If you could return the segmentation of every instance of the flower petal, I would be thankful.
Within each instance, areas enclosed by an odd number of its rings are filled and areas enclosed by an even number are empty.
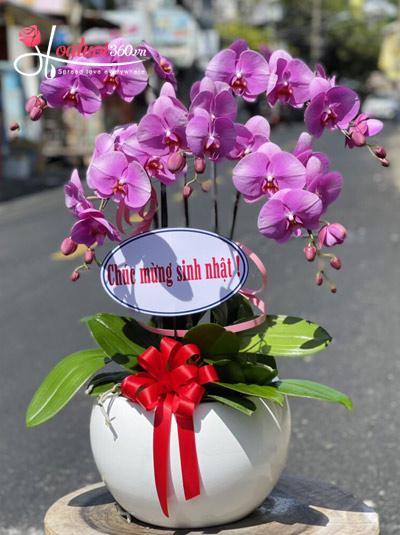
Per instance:
[[[264,153],[256,152],[246,156],[240,161],[237,164],[233,170],[233,182],[236,189],[242,194],[246,202],[254,202],[265,196],[262,190],[262,185],[266,175],[266,170],[269,163],[269,159]]]
[[[88,182],[93,189],[94,189],[102,196],[108,197],[112,195],[114,186],[117,180],[122,177],[127,167],[128,162],[125,156],[122,152],[113,151],[101,155],[93,159],[92,163],[88,170]]]
[[[129,164],[124,177],[126,181],[127,189],[127,194],[125,200],[125,204],[134,210],[138,210],[147,204],[150,198],[151,192],[151,184],[147,173],[139,162],[134,161]]]
[[[214,80],[224,81],[229,84],[231,79],[235,72],[236,66],[236,62],[237,56],[235,51],[231,49],[224,49],[218,53],[212,58],[208,64],[206,71],[206,76]]]

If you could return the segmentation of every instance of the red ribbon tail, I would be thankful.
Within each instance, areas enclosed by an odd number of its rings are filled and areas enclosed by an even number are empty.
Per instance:
[[[182,478],[185,496],[186,501],[200,494],[200,489],[199,468],[196,447],[193,420],[192,416],[185,416],[178,414],[174,414],[177,422],[179,444],[181,464]]]
[[[159,403],[155,411],[153,441],[153,456],[155,483],[160,504],[165,516],[169,517],[168,506],[168,487],[169,465],[169,454],[170,434],[172,411],[172,403],[173,397],[169,393],[165,399]]]

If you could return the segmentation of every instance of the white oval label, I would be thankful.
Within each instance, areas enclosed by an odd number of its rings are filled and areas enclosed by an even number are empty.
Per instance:
[[[107,293],[116,301],[125,306],[141,313],[159,316],[176,316],[194,313],[210,309],[225,301],[238,292],[245,282],[248,274],[248,261],[246,256],[237,244],[221,236],[204,230],[188,228],[164,228],[130,238],[121,243],[109,253],[102,264],[101,273],[102,284]]]

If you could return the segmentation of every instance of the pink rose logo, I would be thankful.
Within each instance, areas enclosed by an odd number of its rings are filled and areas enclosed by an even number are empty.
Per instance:
[[[33,26],[26,27],[21,31],[19,33],[19,40],[29,47],[34,47],[38,46],[41,42],[41,35],[37,25],[31,25]]]

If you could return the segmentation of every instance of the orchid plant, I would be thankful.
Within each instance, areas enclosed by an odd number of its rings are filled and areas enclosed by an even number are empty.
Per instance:
[[[340,257],[325,250],[344,243],[347,229],[340,223],[327,221],[324,214],[341,193],[343,178],[339,172],[331,170],[329,156],[313,148],[314,141],[327,130],[340,133],[347,149],[366,147],[383,166],[389,166],[385,148],[368,140],[382,130],[383,123],[360,112],[360,99],[352,89],[337,84],[335,76],[329,77],[321,65],[312,70],[301,60],[283,50],[256,52],[240,38],[210,60],[202,80],[193,83],[188,107],[176,96],[177,82],[171,62],[148,44],[143,45],[156,73],[163,81],[160,92],[138,123],[121,126],[97,137],[85,179],[92,193],[87,195],[76,169],[65,187],[65,202],[76,222],[60,246],[63,255],[72,255],[80,244],[85,247],[84,262],[72,272],[71,281],[77,281],[82,271],[90,270],[93,261],[101,265],[97,251],[106,241],[119,242],[123,237],[143,233],[155,227],[168,225],[167,188],[181,182],[186,227],[190,224],[189,199],[196,184],[207,192],[211,182],[214,204],[214,231],[219,232],[218,212],[217,165],[224,160],[233,161],[232,177],[237,199],[232,210],[231,240],[234,235],[240,199],[247,203],[260,203],[257,224],[261,235],[283,244],[293,237],[306,239],[304,254],[307,261],[319,260],[315,281],[320,286],[325,281],[334,294],[337,288],[328,275],[326,261],[336,270],[341,268]],[[188,329],[184,341],[197,344],[204,361],[217,367],[219,381],[206,386],[206,399],[220,401],[250,415],[256,408],[250,397],[260,396],[283,404],[284,394],[338,402],[351,409],[351,400],[339,391],[310,381],[279,379],[275,358],[310,355],[324,349],[331,341],[329,334],[316,324],[297,318],[269,315],[263,325],[237,334],[224,330],[227,325],[253,317],[255,313],[245,297],[237,295],[210,311],[209,323],[203,323],[202,315],[179,318],[182,327]],[[31,426],[44,422],[61,409],[78,389],[89,380],[87,393],[98,396],[110,391],[118,393],[125,378],[141,370],[137,357],[150,345],[159,346],[160,337],[148,331],[132,318],[98,314],[84,320],[100,348],[76,353],[63,359],[49,375],[36,393],[28,410],[27,423]],[[103,62],[116,67],[99,68],[94,75],[88,76],[84,58],[80,58],[81,70],[75,64],[41,83],[40,95],[29,98],[26,109],[32,120],[39,120],[47,107],[74,108],[86,118],[101,108],[102,100],[114,93],[128,103],[148,87],[148,73],[141,61],[126,69],[130,56],[104,57]],[[236,119],[239,99],[252,102],[262,98],[269,107],[279,103],[304,110],[305,130],[290,153],[271,141],[271,128],[265,116],[255,115],[243,124]],[[112,222],[104,211],[107,205],[115,205],[115,218]],[[92,375],[113,363],[123,368]],[[128,45],[126,41],[119,39],[111,43],[113,48]],[[200,178],[208,171],[212,180],[206,182]],[[153,324],[163,320],[153,317]]]

